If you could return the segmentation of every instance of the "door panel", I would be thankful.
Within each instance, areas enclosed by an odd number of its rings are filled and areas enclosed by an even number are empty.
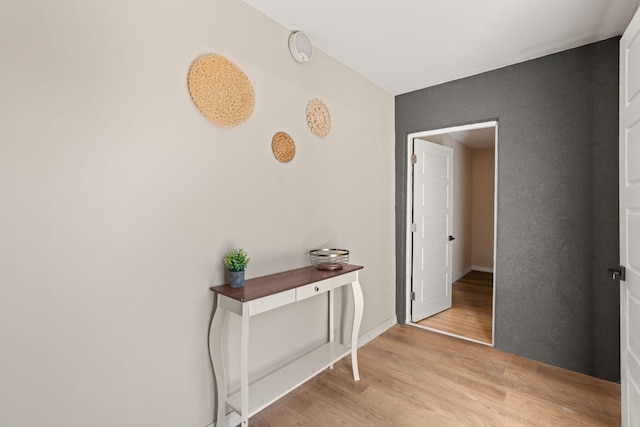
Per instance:
[[[445,155],[440,155],[433,153],[426,153],[422,153],[422,174],[426,176],[437,177],[446,179],[449,175],[449,170],[448,157]]]
[[[640,300],[630,295],[629,299],[628,316],[630,325],[640,325]],[[627,343],[628,345],[628,351],[635,356],[636,363],[640,354],[640,337],[634,335],[630,335]]]
[[[429,208],[448,208],[449,202],[448,198],[448,194],[449,188],[445,185],[422,185],[422,192],[423,193],[422,200],[422,207]]]
[[[437,298],[444,293],[446,293],[446,275],[441,275],[423,281],[422,285],[423,287],[423,293],[422,293],[424,301],[430,301]]]
[[[629,130],[628,129],[627,154],[627,181],[632,183],[635,182],[640,181],[640,168],[634,165],[633,161],[640,158],[640,127],[636,125]]]
[[[438,268],[447,268],[447,248],[440,245],[435,245],[423,248],[421,252],[422,256],[421,257],[422,269],[426,270]]]
[[[640,236],[640,15],[636,13],[620,42],[621,46],[620,59],[620,143],[619,151],[620,161],[620,264],[626,267],[626,278],[620,281],[621,387],[622,427],[640,426]]]
[[[411,320],[416,322],[451,307],[451,281],[452,271],[451,252],[452,244],[448,239],[452,229],[452,186],[453,152],[451,148],[421,140],[414,139],[414,152],[417,161],[414,166],[413,181],[413,209],[412,216],[416,229],[412,236],[412,253],[413,257],[412,278],[412,287],[415,297],[411,306]]]
[[[421,218],[421,222],[422,238],[439,238],[448,236],[447,231],[447,216],[441,216],[425,215]]]
[[[640,271],[640,239],[631,239],[627,243],[628,256],[627,267]],[[629,235],[634,236],[640,236],[640,210],[628,209],[627,212],[627,226]]]

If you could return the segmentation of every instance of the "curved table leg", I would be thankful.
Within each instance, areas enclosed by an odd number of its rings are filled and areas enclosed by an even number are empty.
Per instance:
[[[226,380],[222,352],[222,340],[226,309],[221,305],[220,300],[221,296],[216,296],[216,305],[215,312],[210,325],[209,344],[209,350],[213,369],[216,397],[217,404],[213,406],[217,408],[216,422],[216,426],[223,426],[226,414]]]
[[[364,305],[363,300],[363,296],[357,273],[356,274],[356,280],[351,283],[354,303],[354,307],[353,322],[351,338],[351,349],[352,367],[354,379],[356,381],[360,380],[357,357],[358,339],[359,331],[363,314]]]

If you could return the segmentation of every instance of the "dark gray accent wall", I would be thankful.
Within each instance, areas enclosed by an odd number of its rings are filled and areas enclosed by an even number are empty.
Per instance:
[[[567,51],[402,95],[396,96],[396,165],[397,305],[398,321],[403,324],[406,307],[406,220],[404,210],[406,205],[407,137],[409,133],[498,119],[498,160],[495,348],[522,356],[613,381],[619,381],[619,284],[607,276],[606,269],[619,263],[618,214],[618,37]]]

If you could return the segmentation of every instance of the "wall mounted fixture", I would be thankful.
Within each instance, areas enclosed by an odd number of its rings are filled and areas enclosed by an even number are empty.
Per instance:
[[[310,60],[312,56],[312,47],[311,43],[309,39],[304,33],[300,32],[293,32],[289,38],[289,48],[292,55],[295,60],[300,63],[304,63]]]
[[[223,127],[234,127],[246,121],[253,112],[255,104],[254,89],[248,77],[237,65],[228,59],[218,54],[208,54],[197,58],[190,66],[187,81],[189,91],[194,102],[200,111],[210,120],[217,125]]]

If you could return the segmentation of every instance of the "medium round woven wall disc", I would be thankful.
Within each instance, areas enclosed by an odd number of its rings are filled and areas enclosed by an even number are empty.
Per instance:
[[[277,132],[272,139],[272,150],[275,158],[279,161],[283,163],[288,163],[294,158],[296,150],[294,141],[291,136],[284,132]]]
[[[331,129],[331,119],[328,108],[322,100],[313,97],[308,103],[306,109],[306,116],[308,125],[312,133],[318,137],[323,138],[327,136]]]
[[[253,86],[248,78],[238,66],[223,56],[215,54],[211,54],[200,57],[193,62],[188,72],[188,85],[190,94],[195,104],[206,117],[217,125],[224,127],[234,127],[246,121],[252,114],[255,103]]]

